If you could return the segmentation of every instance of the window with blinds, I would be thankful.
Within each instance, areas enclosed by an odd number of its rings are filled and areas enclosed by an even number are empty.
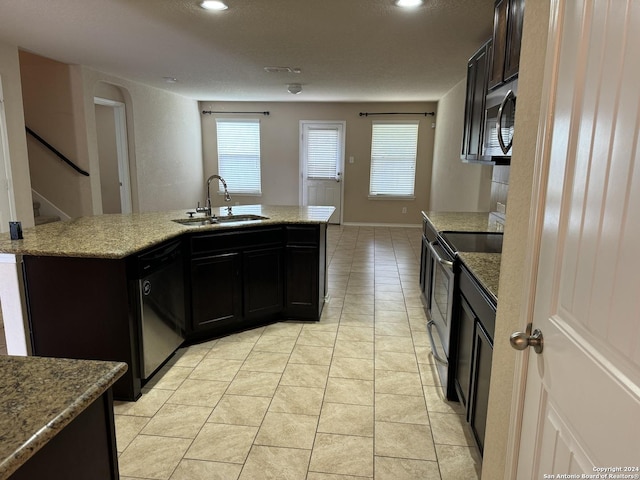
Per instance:
[[[340,133],[338,127],[320,127],[310,126],[306,132],[307,164],[307,178],[312,179],[334,179],[336,175],[340,149]]]
[[[374,197],[388,196],[399,197],[412,197],[414,194],[418,131],[419,121],[414,121],[406,122],[372,122],[372,146],[369,196]]]
[[[230,193],[260,195],[261,191],[260,121],[256,119],[249,120],[217,119],[218,174],[225,179]],[[219,182],[219,192],[224,192],[220,181]]]

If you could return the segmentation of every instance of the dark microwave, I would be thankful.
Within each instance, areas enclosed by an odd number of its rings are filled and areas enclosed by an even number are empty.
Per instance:
[[[486,97],[484,138],[483,147],[482,160],[495,162],[497,164],[506,164],[510,163],[514,131],[517,90],[517,80],[514,80],[488,93]]]

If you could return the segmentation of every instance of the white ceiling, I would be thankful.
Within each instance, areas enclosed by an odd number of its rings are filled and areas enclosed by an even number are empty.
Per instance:
[[[0,41],[66,63],[84,65],[97,70],[171,91],[199,100],[240,101],[436,101],[465,76],[466,61],[491,33],[494,0],[425,0],[425,6],[406,11],[393,5],[393,0],[225,0],[230,9],[222,12],[209,12],[200,8],[197,0],[0,0]],[[301,67],[302,73],[266,73],[264,66]],[[286,92],[287,83],[302,83],[304,92],[295,96]],[[177,77],[178,83],[168,85],[162,77]]]

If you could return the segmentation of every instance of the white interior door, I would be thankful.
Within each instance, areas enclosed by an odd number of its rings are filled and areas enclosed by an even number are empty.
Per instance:
[[[559,478],[558,474],[577,474],[576,478],[640,478],[640,254],[640,154],[638,148],[640,117],[640,65],[636,53],[640,40],[640,2],[631,0],[553,0],[546,80],[550,102],[546,118],[546,144],[542,149],[543,176],[539,207],[539,251],[535,300],[532,311],[533,326],[544,334],[544,350],[537,356],[530,347],[524,354],[529,355],[517,475],[518,479]],[[626,477],[582,477],[600,474],[604,468],[619,468]]]
[[[345,122],[313,122],[301,121],[301,166],[300,170],[301,178],[301,205],[315,205],[334,206],[336,210],[329,220],[329,223],[337,224],[341,223],[342,215],[343,184],[342,177],[344,162],[344,140]]]
[[[12,182],[11,169],[8,146],[8,138],[6,126],[6,119],[4,107],[4,100],[2,86],[2,80],[0,76],[0,232],[4,232],[9,231],[9,221],[15,220],[16,214]]]

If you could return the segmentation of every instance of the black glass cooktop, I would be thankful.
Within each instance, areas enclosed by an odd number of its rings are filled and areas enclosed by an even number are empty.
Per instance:
[[[499,233],[486,233],[464,232],[451,232],[441,234],[441,236],[452,253],[463,252],[502,253],[502,246],[503,234]]]

